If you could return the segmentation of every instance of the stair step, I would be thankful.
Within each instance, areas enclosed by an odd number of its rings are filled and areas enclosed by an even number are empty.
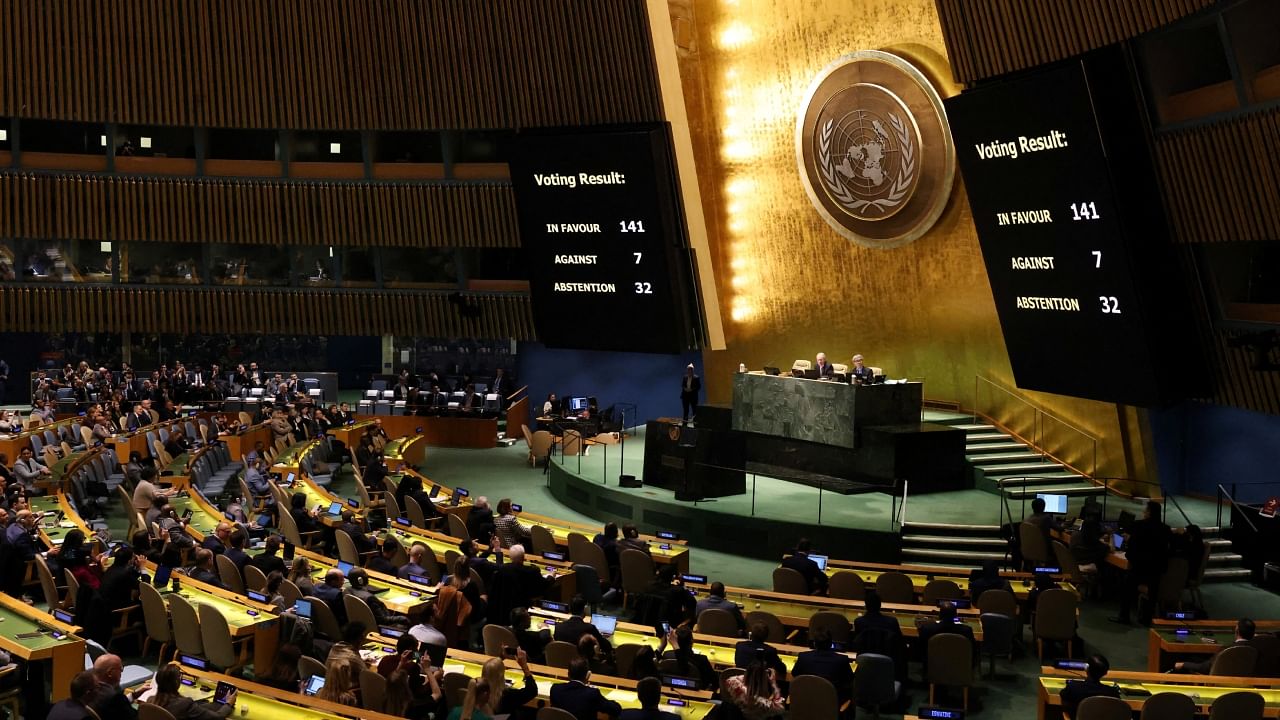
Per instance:
[[[957,531],[968,532],[986,532],[998,535],[1001,531],[1001,526],[984,524],[980,525],[970,524],[942,523],[934,523],[912,521],[903,523],[903,533],[919,531],[926,532],[932,531],[939,532],[953,532]]]
[[[1252,572],[1244,568],[1207,568],[1204,573],[1204,580],[1223,580],[1227,581],[1242,580],[1247,580],[1252,576]]]
[[[953,427],[973,432],[984,431],[994,431],[995,429],[993,425],[982,423],[977,424],[958,424],[951,426]]]
[[[1021,451],[993,453],[985,454],[978,458],[966,458],[972,461],[988,464],[1029,462],[1033,462],[1041,460],[1043,456],[1024,447]]]
[[[1007,434],[999,432],[990,432],[970,431],[966,436],[966,442],[978,442],[997,441],[1010,440],[1011,436]]]
[[[901,537],[904,545],[934,545],[938,544],[972,546],[997,546],[1003,548],[1006,542],[1002,537],[962,537],[935,535],[909,535]]]
[[[1232,541],[1221,538],[1206,538],[1204,541],[1206,545],[1215,550],[1224,549],[1228,549],[1232,547]]]
[[[1238,563],[1243,560],[1243,556],[1237,553],[1225,552],[1223,553],[1211,553],[1208,561],[1210,565],[1220,565]]]
[[[981,454],[993,453],[1016,450],[1020,448],[1026,448],[1026,446],[1018,442],[994,442],[974,443],[970,442],[966,447],[966,455],[971,456]]]
[[[1010,499],[1033,498],[1037,493],[1066,495],[1076,497],[1107,494],[1106,487],[1081,484],[1080,485],[1060,487],[1038,486],[1028,488],[1024,490],[1005,490]]]
[[[1051,462],[1019,463],[995,464],[984,462],[975,466],[984,472],[988,477],[1004,475],[1013,475],[1023,473],[1028,474],[1035,473],[1062,472],[1064,468],[1063,464]]]
[[[1021,476],[1000,476],[993,478],[998,487],[1012,489],[1023,486],[1031,486],[1051,484],[1062,484],[1066,481],[1077,480],[1083,480],[1083,476],[1072,473],[1046,473],[1041,475]]]
[[[963,550],[944,550],[913,548],[902,548],[902,556],[937,558],[947,558],[975,566],[986,560],[1004,560],[1006,552]]]

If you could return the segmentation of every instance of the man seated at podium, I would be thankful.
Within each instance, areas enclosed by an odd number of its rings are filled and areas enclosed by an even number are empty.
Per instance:
[[[816,356],[816,360],[814,369],[817,379],[832,379],[834,376],[834,368],[827,360],[825,353],[819,352]]]
[[[852,358],[852,365],[848,369],[848,375],[851,383],[856,384],[870,384],[874,378],[874,371],[869,367],[864,364],[864,357],[860,354],[855,354]]]

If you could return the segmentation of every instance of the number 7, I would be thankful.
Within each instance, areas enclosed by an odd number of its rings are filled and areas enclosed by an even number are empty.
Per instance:
[[[1102,255],[1101,251],[1094,250],[1096,251],[1091,251],[1091,253],[1095,258],[1095,268],[1100,268]]]
[[[640,264],[642,256],[642,252],[633,252],[635,259],[635,264],[638,265]]]

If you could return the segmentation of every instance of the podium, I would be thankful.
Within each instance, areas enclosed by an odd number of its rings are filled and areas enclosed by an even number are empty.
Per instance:
[[[643,479],[643,484],[674,490],[677,500],[693,500],[742,494],[746,492],[745,472],[746,452],[746,436],[740,433],[685,426],[675,419],[661,419],[647,422]]]

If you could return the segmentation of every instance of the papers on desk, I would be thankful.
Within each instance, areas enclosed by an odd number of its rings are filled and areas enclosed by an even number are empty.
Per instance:
[[[445,673],[455,673],[466,674],[466,669],[465,665],[457,663],[452,663],[446,661],[442,668]]]
[[[620,703],[630,703],[636,701],[637,697],[635,691],[619,688],[614,688],[605,693],[605,697],[610,700]]]

